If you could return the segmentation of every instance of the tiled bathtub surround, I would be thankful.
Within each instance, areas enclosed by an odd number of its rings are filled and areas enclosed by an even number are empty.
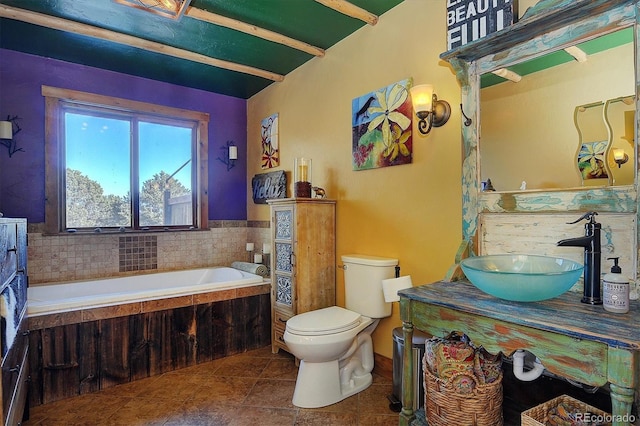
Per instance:
[[[122,260],[120,242],[121,238],[138,237],[138,247],[144,239],[151,237],[157,241],[156,254],[157,261],[155,270],[163,271],[211,266],[228,266],[235,260],[246,260],[247,256],[245,249],[246,241],[254,242],[257,248],[270,241],[269,222],[225,221],[210,221],[210,230],[153,232],[148,234],[139,233],[124,235],[120,234],[56,235],[43,235],[40,224],[29,224],[29,242],[28,253],[30,286],[42,283],[81,280],[131,274],[138,270],[151,268],[122,269],[121,264]],[[139,253],[129,253],[133,260],[136,255],[139,262],[148,260]]]

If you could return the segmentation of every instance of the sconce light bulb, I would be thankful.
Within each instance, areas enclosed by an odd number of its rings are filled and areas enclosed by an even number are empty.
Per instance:
[[[232,145],[230,146],[229,147],[229,159],[232,160],[236,160],[238,159],[238,155],[237,146]]]
[[[617,164],[619,168],[629,160],[629,156],[625,153],[623,149],[619,148],[615,148],[614,150],[613,148],[613,154],[614,160]]]
[[[410,91],[413,107],[416,114],[420,118],[419,113],[430,113],[432,110],[432,106],[434,90],[433,85],[427,84],[422,84],[411,87]]]
[[[13,129],[12,122],[10,121],[0,121],[0,139],[12,139],[13,137]]]

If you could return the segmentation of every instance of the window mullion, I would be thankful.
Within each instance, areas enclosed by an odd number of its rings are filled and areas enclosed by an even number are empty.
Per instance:
[[[133,229],[140,229],[140,191],[139,154],[139,125],[137,117],[132,117],[131,124],[132,127],[131,132],[132,137],[131,144],[131,186],[132,208],[132,225]]]

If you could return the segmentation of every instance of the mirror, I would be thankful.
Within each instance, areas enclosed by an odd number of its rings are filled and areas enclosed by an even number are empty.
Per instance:
[[[634,153],[635,113],[635,100],[634,96],[627,96],[609,100],[605,104],[604,108],[605,120],[608,131],[610,142],[609,166],[613,173],[615,185],[630,185],[634,183],[636,158]],[[623,162],[626,155],[626,162],[617,165],[614,156],[615,150],[622,150]]]
[[[628,119],[633,130],[633,118],[627,118],[636,111],[631,101],[631,113],[624,101],[608,102],[616,99],[629,98],[635,91],[633,28],[625,28],[576,45],[579,50],[569,48],[540,56],[481,76],[479,148],[480,180],[485,181],[490,178],[496,191],[543,190],[633,184],[635,157],[632,130],[630,143],[623,145],[630,132],[621,130]],[[604,179],[583,180],[576,164],[577,151],[580,145],[580,136],[574,122],[576,107],[599,103],[599,108],[587,108],[584,115],[580,115],[580,122],[598,122],[594,126],[599,129],[597,137],[608,139],[608,131],[613,132],[611,146],[622,145],[633,160],[619,167],[613,160],[613,150],[606,151],[607,163],[612,175]],[[607,130],[604,117],[605,108],[610,123],[617,123],[614,130]]]

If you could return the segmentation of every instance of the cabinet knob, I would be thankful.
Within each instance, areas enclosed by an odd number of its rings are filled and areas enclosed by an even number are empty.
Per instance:
[[[285,319],[280,318],[282,317],[278,317],[278,321],[283,322],[281,323],[285,323],[288,321]]]
[[[14,367],[9,369],[9,372],[15,373],[20,371],[20,366],[21,368],[20,364],[18,364]]]
[[[8,254],[10,252],[17,252],[17,246],[12,247],[14,248],[7,249]]]

